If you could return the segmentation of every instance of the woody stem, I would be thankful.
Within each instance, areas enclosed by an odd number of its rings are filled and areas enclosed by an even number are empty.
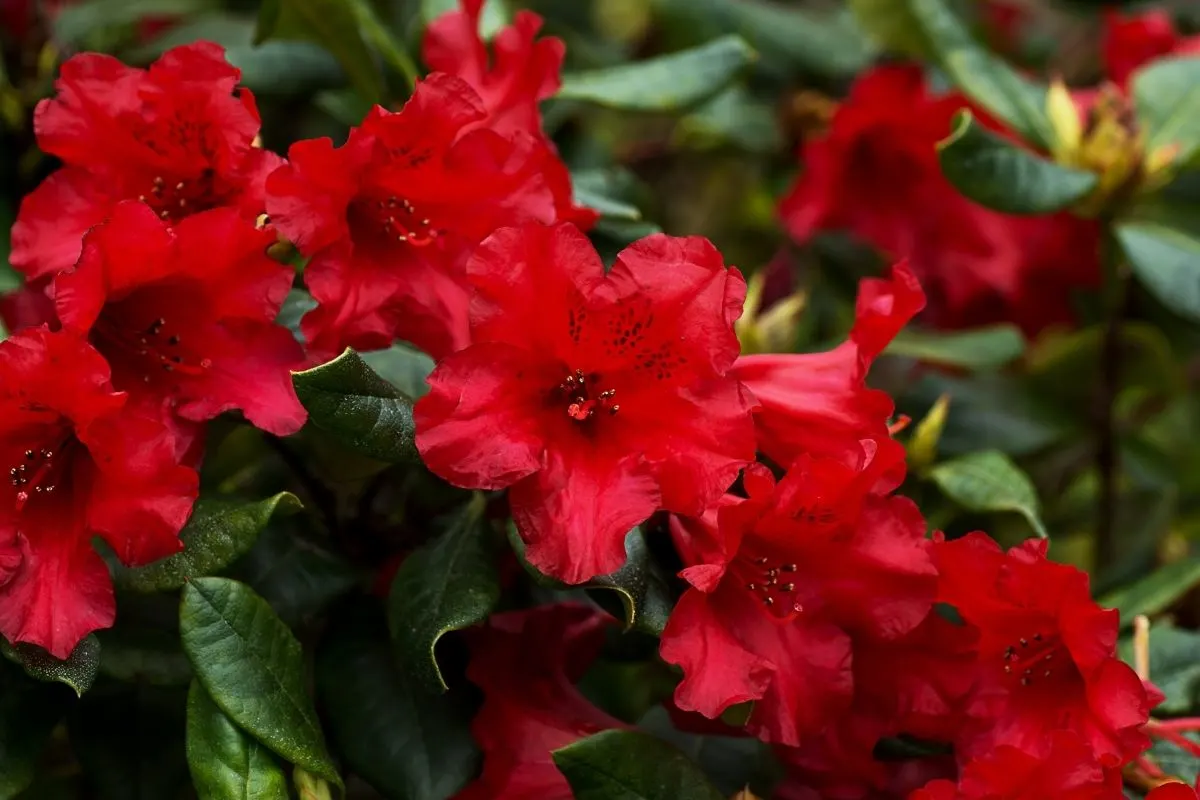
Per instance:
[[[1100,480],[1100,492],[1097,513],[1096,568],[1102,570],[1112,565],[1116,560],[1115,545],[1117,494],[1119,471],[1115,407],[1120,388],[1121,372],[1121,335],[1127,305],[1129,276],[1127,266],[1120,257],[1119,245],[1110,233],[1106,233],[1102,247],[1106,296],[1106,317],[1102,339],[1099,387],[1095,424],[1097,441],[1096,462]]]

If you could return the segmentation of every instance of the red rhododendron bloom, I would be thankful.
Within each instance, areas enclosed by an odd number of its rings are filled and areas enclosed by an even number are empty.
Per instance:
[[[778,464],[788,465],[803,453],[835,455],[843,450],[846,442],[864,438],[887,438],[887,425],[895,405],[886,393],[866,388],[865,379],[871,364],[901,328],[924,306],[925,297],[913,274],[904,263],[895,266],[890,280],[868,279],[861,282],[856,307],[856,320],[847,342],[826,353],[741,356],[734,365],[734,375],[751,390],[760,404],[755,416],[759,449]]]
[[[1117,612],[1102,609],[1090,598],[1088,576],[1075,568],[1046,560],[1047,541],[1034,539],[1005,552],[985,534],[974,533],[960,539],[935,545],[935,555],[939,573],[939,600],[954,605],[965,622],[978,629],[979,679],[971,713],[974,718],[956,744],[961,755],[973,759],[1001,745],[1011,745],[1034,755],[1043,756],[1049,735],[1057,730],[1071,730],[1088,743],[1103,766],[1121,765],[1148,747],[1149,740],[1142,728],[1160,695],[1146,688],[1131,668],[1114,656],[1119,622]]]
[[[302,329],[316,358],[332,356],[349,345],[363,351],[387,347],[397,338],[409,341],[438,358],[468,344],[467,295],[463,265],[472,247],[497,228],[532,221],[550,223],[558,219],[563,185],[545,167],[549,159],[557,161],[544,145],[526,134],[506,138],[488,129],[467,130],[486,116],[477,94],[461,79],[436,73],[420,83],[400,113],[391,113],[377,106],[339,149],[327,139],[300,141],[289,150],[290,164],[270,176],[268,209],[275,225],[312,259],[305,270],[305,282],[319,305],[303,319]]]
[[[8,474],[0,504],[0,633],[10,641],[37,644],[58,658],[66,658],[83,636],[113,623],[115,608],[108,568],[92,545],[93,536],[102,538],[125,564],[145,564],[183,549],[177,535],[186,520],[198,491],[197,473],[175,463],[172,439],[160,422],[129,413],[124,395],[113,391],[104,359],[83,341],[70,334],[31,329],[0,343],[0,457]]]
[[[482,775],[455,797],[460,800],[570,800],[575,796],[552,760],[551,751],[601,731],[625,726],[593,705],[574,686],[598,655],[610,617],[580,605],[565,604],[493,615],[484,627],[467,632],[472,657],[466,675],[484,692],[484,703],[472,726],[472,735],[485,755]]]
[[[687,567],[681,574],[691,585],[672,613],[662,639],[661,657],[682,667],[685,676],[675,693],[676,705],[714,718],[733,704],[756,699],[747,728],[764,740],[796,746],[850,706],[852,687],[851,637],[894,639],[915,628],[929,612],[935,593],[935,574],[928,552],[924,520],[909,499],[875,495],[870,490],[904,457],[903,448],[892,440],[860,442],[857,455],[839,459],[802,457],[777,485],[769,472],[756,464],[743,477],[749,501],[728,500],[704,520],[676,520],[672,530]]]
[[[87,53],[71,58],[62,66],[55,96],[38,103],[33,122],[40,149],[61,159],[65,165],[24,198],[12,235],[12,264],[32,279],[66,269],[75,264],[84,232],[109,216],[115,203],[140,198],[164,220],[175,221],[193,213],[216,207],[231,207],[252,220],[264,211],[263,185],[268,174],[282,161],[278,156],[252,145],[261,124],[252,93],[235,89],[241,73],[225,61],[222,47],[201,42],[169,50],[147,70],[129,68],[111,56]]]
[[[1197,789],[1181,782],[1171,782],[1159,786],[1149,793],[1146,800],[1196,800],[1200,795],[1200,784]]]
[[[307,418],[293,387],[290,371],[303,363],[303,351],[290,332],[274,322],[293,281],[293,270],[266,256],[266,248],[276,240],[273,233],[257,229],[230,209],[217,209],[189,217],[170,227],[143,203],[127,202],[116,206],[110,220],[89,232],[77,268],[55,278],[56,309],[64,327],[85,336],[111,362],[115,387],[129,393],[139,406],[170,421],[172,411],[185,421],[202,422],[230,409],[240,409],[252,424],[277,435],[295,433]]]
[[[648,237],[622,251],[609,273],[588,239],[572,225],[503,228],[483,243],[467,266],[473,288],[470,347],[443,360],[429,377],[430,392],[416,406],[417,445],[428,467],[457,486],[493,489],[510,487],[511,510],[530,562],[544,572],[574,584],[617,569],[625,560],[624,534],[659,509],[698,515],[724,492],[754,454],[751,398],[728,372],[739,350],[732,325],[741,312],[746,286],[738,270],[726,267],[719,252],[703,238]]]
[[[781,204],[780,213],[792,237],[803,243],[822,230],[845,229],[895,258],[906,258],[930,297],[929,315],[935,324],[948,327],[973,326],[992,321],[1013,321],[1032,333],[1050,324],[1071,321],[1070,292],[1074,288],[1095,286],[1099,279],[1097,225],[1064,214],[1040,217],[1013,217],[989,210],[963,197],[941,174],[935,145],[948,135],[953,114],[968,104],[959,94],[935,95],[928,88],[921,66],[881,66],[861,76],[834,116],[829,133],[804,145],[804,173]]]
[[[968,763],[957,784],[944,780],[936,781],[910,795],[910,800],[1055,800],[1122,800],[1120,770],[1102,768],[1096,761],[1089,746],[1072,733],[1061,731],[1049,735],[1043,745],[1044,757],[1038,757],[1010,745],[1001,745]]]
[[[1200,35],[1185,37],[1177,32],[1169,14],[1162,11],[1151,11],[1140,14],[1125,16],[1114,10],[1106,11],[1103,47],[1103,55],[1108,78],[1124,88],[1134,72],[1145,64],[1163,57],[1174,55],[1200,55]]]

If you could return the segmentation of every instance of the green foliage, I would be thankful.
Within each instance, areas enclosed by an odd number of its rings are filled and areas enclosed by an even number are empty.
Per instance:
[[[193,682],[188,694],[187,713],[187,759],[199,800],[237,800],[241,798],[260,798],[264,800],[288,800],[286,777],[281,766],[271,752],[236,725],[213,701],[199,683]]]
[[[99,671],[100,657],[100,643],[94,634],[82,640],[66,659],[60,660],[41,648],[34,645],[23,643],[12,644],[0,638],[0,650],[7,659],[22,666],[29,676],[42,681],[62,683],[72,688],[81,697],[92,685]]]
[[[1146,150],[1151,153],[1163,147],[1177,148],[1172,161],[1181,164],[1189,162],[1200,149],[1200,59],[1193,55],[1159,60],[1136,72],[1132,82],[1132,94],[1137,109],[1139,121],[1147,131]]]
[[[577,800],[671,800],[684,797],[699,800],[721,800],[722,796],[711,783],[702,770],[672,746],[643,733],[632,731],[611,730],[595,734],[553,751],[554,763],[567,779]]]
[[[930,471],[930,477],[948,496],[968,510],[985,512],[1004,511],[1015,511],[1025,516],[1034,532],[1044,539],[1049,536],[1040,517],[1040,502],[1035,488],[1027,476],[1004,454],[997,451],[981,451],[936,465]]]

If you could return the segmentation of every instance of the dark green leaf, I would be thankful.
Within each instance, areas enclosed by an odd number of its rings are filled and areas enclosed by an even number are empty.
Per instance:
[[[1173,226],[1167,221],[1154,221],[1146,219],[1121,223],[1116,226],[1115,233],[1134,273],[1148,290],[1169,309],[1190,320],[1200,320],[1200,239],[1187,230]]]
[[[64,6],[53,17],[54,40],[58,42],[68,44],[78,44],[99,29],[135,24],[144,17],[160,15],[171,16],[192,14],[216,6],[215,0],[89,0]]]
[[[984,451],[969,454],[935,466],[930,471],[930,476],[946,495],[968,510],[982,512],[1015,511],[1025,516],[1035,533],[1044,538],[1048,535],[1040,518],[1040,504],[1035,488],[1026,475],[1003,453],[996,451]]]
[[[641,528],[635,528],[628,533],[625,543],[627,559],[622,567],[609,575],[596,577],[582,586],[587,589],[609,590],[616,593],[624,610],[624,617],[627,629],[637,629],[653,635],[661,635],[673,606],[672,597],[665,578],[654,562],[648,549]]]
[[[419,458],[416,451],[411,399],[379,376],[353,350],[347,349],[341,356],[323,365],[293,374],[296,391],[309,413],[311,423],[335,437],[341,443],[361,453],[383,461],[416,463]]]
[[[23,675],[18,667],[0,661],[0,800],[13,800],[33,782],[37,760],[49,736],[72,700],[69,690],[64,687],[30,681]]]
[[[1167,620],[1152,626],[1149,640],[1149,659],[1152,682],[1165,694],[1165,700],[1155,708],[1156,716],[1170,716],[1187,714],[1195,711],[1200,690],[1200,632],[1177,628]],[[1128,638],[1122,640],[1120,647],[1121,658],[1134,665],[1132,640]]]
[[[484,621],[499,600],[500,586],[491,534],[483,515],[486,504],[482,495],[476,495],[446,532],[410,555],[402,564],[392,583],[388,604],[389,626],[402,667],[413,673],[429,691],[445,691],[447,687],[437,663],[435,648],[442,635]]]
[[[193,682],[188,693],[186,750],[188,764],[199,800],[289,800],[287,781],[283,769],[273,754],[240,728],[222,711],[197,682]]]
[[[585,72],[565,74],[558,98],[582,100],[624,110],[669,112],[690,108],[714,96],[729,85],[754,58],[754,51],[738,36],[725,36],[699,47],[639,62]]]
[[[317,690],[336,745],[350,769],[387,797],[408,800],[443,800],[456,794],[476,773],[480,757],[469,730],[471,715],[457,693],[435,694],[428,692],[412,671],[398,669],[388,639],[386,620],[375,604],[363,603],[349,607],[346,613],[334,619],[315,659]]]
[[[256,503],[219,498],[200,499],[180,536],[186,547],[182,552],[144,567],[136,568],[121,568],[115,571],[114,579],[118,587],[140,592],[154,592],[178,589],[192,578],[217,574],[248,552],[275,512],[281,509],[285,512],[301,508],[298,498],[290,493],[284,492]]]
[[[906,330],[901,331],[886,349],[886,354],[917,359],[929,363],[980,370],[988,370],[1001,367],[1019,358],[1024,354],[1026,342],[1020,330],[1014,325],[1005,323],[985,327],[954,332],[941,332]]]
[[[1187,163],[1200,149],[1200,58],[1192,55],[1156,60],[1134,74],[1132,81],[1132,93],[1140,126],[1147,132],[1146,151],[1152,153],[1161,147],[1172,146],[1178,148],[1174,163]]]
[[[1098,602],[1106,608],[1114,608],[1119,611],[1122,627],[1132,626],[1135,616],[1142,615],[1152,616],[1167,609],[1200,583],[1200,556],[1192,556],[1163,567],[1137,582],[1104,595]]]
[[[989,208],[1009,214],[1030,215],[1043,214],[1061,210],[1086,197],[1098,184],[1097,174],[1060,166],[976,124],[970,112],[965,110],[956,115],[951,136],[938,145],[939,160],[945,177],[966,197]]]
[[[571,175],[574,192],[574,202],[592,209],[609,218],[632,220],[640,220],[642,216],[640,209],[626,200],[630,192],[630,177],[627,173],[610,169],[579,170]]]
[[[510,23],[511,15],[504,0],[485,0],[481,12],[479,26],[481,36],[486,40],[490,39],[502,28]],[[444,14],[459,10],[461,6],[459,0],[421,0],[421,15],[426,25]]]
[[[567,779],[578,800],[725,800],[700,768],[672,746],[645,733],[625,730],[608,730],[588,737],[556,750],[552,754],[555,764]]]
[[[307,96],[313,92],[341,87],[346,84],[347,76],[339,62],[325,49],[315,44],[301,41],[269,41],[257,46],[230,46],[226,53],[228,61],[242,71],[241,83],[257,94],[280,96]]]
[[[115,628],[98,632],[101,648],[100,673],[127,682],[158,686],[186,686],[192,679],[191,666],[181,648],[177,631],[166,631],[148,627],[128,628],[123,617]]]
[[[279,0],[260,10],[259,26],[255,39],[258,43],[271,39],[313,41],[325,48],[338,62],[351,82],[363,96],[373,101],[382,100],[384,90],[383,77],[373,49],[369,47],[353,3],[342,0]]]
[[[42,648],[26,643],[11,644],[0,637],[0,650],[6,658],[22,666],[28,675],[42,681],[62,683],[72,688],[80,697],[91,687],[99,670],[100,656],[100,644],[94,634],[84,637],[65,661],[55,658]]]
[[[728,145],[753,153],[767,155],[777,153],[783,145],[783,134],[780,128],[777,109],[772,101],[752,96],[744,87],[735,84],[680,120],[678,134],[683,141],[695,145]]]
[[[312,703],[306,692],[303,659],[299,643],[266,602],[245,585],[225,578],[199,578],[188,583],[183,591],[180,615],[181,641],[201,684],[220,708],[241,727],[285,759],[341,786],[341,780],[326,750],[324,740]]]
[[[409,397],[416,399],[428,392],[427,378],[435,365],[434,360],[424,353],[408,345],[396,343],[389,349],[369,352],[361,355],[363,361],[381,377]]]

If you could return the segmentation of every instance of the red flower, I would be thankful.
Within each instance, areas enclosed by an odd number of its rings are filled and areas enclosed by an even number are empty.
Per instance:
[[[786,466],[802,454],[835,455],[843,450],[846,442],[866,438],[888,439],[887,425],[895,405],[886,393],[866,388],[865,379],[871,364],[901,328],[924,306],[925,296],[906,263],[895,266],[890,280],[868,279],[860,283],[855,322],[848,341],[827,353],[743,356],[734,365],[734,375],[753,392],[760,405],[755,417],[759,449],[775,462]],[[903,462],[897,481],[903,477]]]
[[[66,658],[85,635],[113,623],[115,607],[108,569],[92,546],[93,536],[100,536],[126,565],[146,564],[182,549],[177,535],[188,516],[198,490],[197,473],[175,463],[172,439],[160,422],[128,413],[124,395],[112,391],[107,364],[99,354],[73,335],[31,329],[0,343],[0,459],[9,476],[0,496],[0,633],[11,642],[28,642],[42,647],[58,658]]]
[[[1087,575],[1072,567],[1046,560],[1047,542],[1033,539],[1004,553],[994,541],[980,532],[934,546],[939,573],[939,600],[954,605],[965,622],[978,629],[979,681],[970,713],[974,718],[957,743],[959,753],[965,758],[976,758],[1001,745],[1011,745],[1034,755],[1044,755],[1047,737],[1056,730],[1072,730],[1085,740],[1105,767],[1123,764],[1149,746],[1142,727],[1160,696],[1147,689],[1131,668],[1114,656],[1118,627],[1117,612],[1102,609],[1091,600]]]
[[[170,421],[172,409],[181,419],[199,423],[230,409],[240,409],[252,424],[279,436],[296,432],[307,417],[295,394],[289,371],[303,362],[303,351],[288,330],[273,323],[293,281],[293,271],[264,254],[276,236],[243,220],[232,209],[218,209],[190,216],[171,227],[143,203],[127,202],[116,206],[109,221],[88,233],[78,267],[55,278],[56,310],[65,328],[85,336],[112,365],[114,386],[130,393],[135,404]]]
[[[1124,17],[1120,12],[1111,9],[1106,12],[1103,45],[1103,57],[1109,79],[1124,88],[1132,76],[1140,67],[1160,58],[1173,55],[1200,55],[1200,36],[1184,37],[1177,32],[1169,14],[1163,11],[1153,11]]]
[[[499,230],[478,249],[467,267],[473,287],[470,347],[443,360],[429,377],[430,392],[416,406],[417,445],[429,468],[456,486],[492,489],[509,488],[513,516],[532,565],[561,580],[575,584],[617,568],[625,561],[624,534],[658,509],[697,514],[719,497],[754,454],[751,400],[728,371],[739,349],[732,327],[742,308],[746,283],[706,239],[651,236],[624,249],[608,274],[590,242],[574,226],[529,226]]]
[[[595,659],[603,643],[604,629],[612,620],[599,612],[580,605],[564,604],[492,615],[484,627],[466,632],[472,657],[466,676],[484,692],[484,703],[472,726],[472,734],[485,755],[482,775],[456,796],[456,800],[568,800],[574,797],[566,780],[553,763],[551,751],[606,729],[626,727],[594,706],[574,686]]]
[[[488,44],[481,37],[479,27],[484,0],[462,0],[462,9],[443,14],[427,26],[422,46],[422,57],[431,69],[460,77],[470,85],[482,100],[487,116],[474,123],[472,127],[486,127],[504,135],[517,131],[544,137],[538,102],[552,96],[561,86],[560,72],[566,47],[558,37],[536,39],[543,19],[533,12],[522,10],[516,14],[513,24],[500,30],[492,40],[493,53],[489,55]]]
[[[662,638],[661,657],[682,667],[685,676],[674,697],[678,707],[714,718],[733,704],[756,699],[747,729],[768,741],[792,745],[817,732],[850,705],[852,687],[851,636],[883,640],[896,639],[916,627],[931,609],[936,581],[928,553],[924,521],[909,499],[871,494],[871,488],[904,457],[902,446],[889,440],[860,443],[856,461],[802,457],[778,484],[761,465],[747,469],[743,481],[750,500],[729,500],[703,520],[674,521],[673,532],[687,567],[680,574],[691,584],[672,613]]]
[[[558,219],[563,177],[546,167],[557,159],[532,137],[516,135],[505,139],[491,130],[466,130],[486,116],[478,98],[466,83],[449,75],[434,74],[420,83],[403,109],[395,114],[376,107],[339,149],[327,139],[299,141],[289,151],[290,164],[273,174],[268,183],[268,209],[274,224],[311,258],[304,278],[319,306],[305,317],[302,328],[314,357],[328,357],[349,346],[364,350],[384,348],[398,338],[408,340],[438,358],[468,344],[467,291],[463,265],[472,248],[498,227],[532,221],[550,223]]]
[[[1049,735],[1043,749],[1044,757],[1036,757],[1013,746],[1001,745],[969,762],[964,769],[957,786],[953,782],[945,780],[936,781],[910,795],[910,800],[1072,800],[1122,800],[1120,770],[1102,768],[1096,761],[1089,747],[1074,734],[1062,730]]]
[[[1149,793],[1146,800],[1195,800],[1200,794],[1200,790],[1179,782],[1171,782],[1159,786]]]
[[[107,217],[117,202],[140,198],[165,220],[176,221],[187,215],[215,207],[233,207],[251,221],[264,211],[263,186],[267,175],[281,162],[278,156],[252,145],[261,124],[252,93],[235,89],[241,73],[225,61],[222,47],[205,41],[169,50],[147,70],[129,68],[110,56],[89,53],[75,56],[62,65],[56,96],[39,102],[33,121],[40,148],[64,161],[64,166],[24,198],[12,235],[12,264],[31,278],[53,274],[75,264],[84,232]]]
[[[53,298],[49,296],[50,278],[43,278],[23,285],[0,296],[0,319],[11,334],[30,327],[48,326],[51,330],[57,330],[59,325],[55,310]]]
[[[937,161],[936,143],[948,135],[953,114],[968,104],[959,95],[934,96],[928,89],[921,66],[881,66],[860,77],[835,115],[829,134],[804,145],[804,173],[781,203],[780,212],[792,237],[803,243],[819,231],[845,229],[895,258],[907,258],[929,295],[931,321],[945,327],[971,326],[994,321],[1013,321],[1029,332],[1072,319],[1069,303],[1071,289],[1098,285],[1098,226],[1063,214],[1040,217],[1014,217],[993,212],[966,199],[943,177]],[[925,211],[937,207],[935,216]]]

